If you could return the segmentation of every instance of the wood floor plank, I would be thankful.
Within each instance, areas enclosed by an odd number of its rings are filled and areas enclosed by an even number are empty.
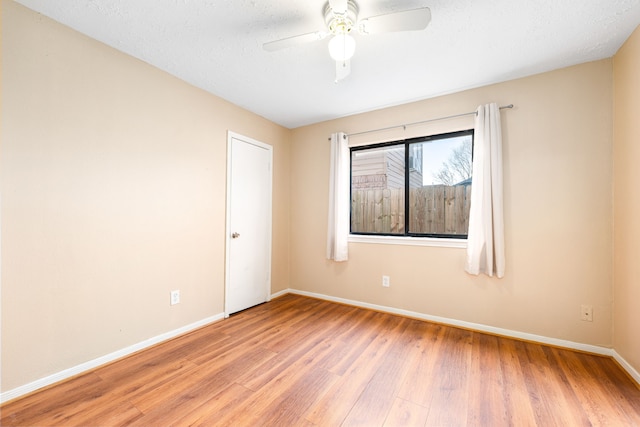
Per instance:
[[[322,368],[312,368],[306,375],[296,377],[296,381],[292,383],[284,389],[282,393],[278,393],[277,398],[273,400],[267,405],[263,404],[266,400],[264,396],[268,388],[263,389],[265,393],[261,393],[256,394],[257,401],[261,403],[258,410],[253,420],[249,420],[250,425],[289,426],[298,425],[304,418],[304,414],[308,408],[323,389],[333,384],[336,380],[336,375]],[[236,422],[231,425],[238,425]]]
[[[567,378],[571,378],[570,385],[583,411],[592,425],[606,425],[606,419],[603,412],[596,408],[607,404],[607,409],[606,413],[615,413],[622,420],[625,415],[620,411],[615,402],[609,399],[609,395],[603,395],[599,391],[588,386],[589,378],[594,372],[589,372],[578,357],[576,353],[552,349],[560,368],[566,373]]]
[[[298,346],[299,342],[314,340],[317,336],[321,335],[323,340],[331,338],[333,329],[340,326],[339,320],[340,312],[344,311],[340,305],[328,304],[317,306],[315,311],[305,311],[304,314],[299,315],[296,321],[286,325],[286,329],[272,341],[263,345],[275,352],[288,352]],[[322,334],[317,333],[322,330]]]
[[[315,363],[320,363],[328,355],[333,353],[335,348],[338,343],[331,338],[333,329],[339,323],[331,322],[325,322],[321,319],[335,315],[333,309],[313,315],[313,320],[308,320],[313,324],[295,327],[291,326],[276,343],[264,343],[272,351],[277,352],[276,356],[260,366],[258,372],[246,372],[235,381],[253,390],[257,390],[269,383],[285,369],[304,357],[314,356]],[[337,305],[331,305],[326,308],[341,308]],[[321,356],[321,361],[316,359],[319,352]]]
[[[243,372],[236,381],[246,387],[253,390],[258,390],[270,383],[285,370],[294,365],[300,360],[306,358],[321,358],[333,349],[334,343],[320,337],[312,341],[306,341],[306,345],[295,351],[280,353],[265,363],[259,366],[259,368],[251,372]],[[319,363],[316,359],[315,363]]]
[[[443,342],[441,346],[435,370],[439,373],[436,377],[431,390],[431,400],[428,406],[429,414],[427,421],[428,426],[466,425],[469,408],[467,404],[472,352],[472,342],[473,332],[459,329],[447,328]]]
[[[218,363],[213,362],[205,365],[199,365],[186,376],[176,376],[150,392],[140,396],[136,396],[132,401],[136,406],[146,413],[157,407],[170,408],[170,402],[175,402],[175,396],[179,399],[186,395],[188,400],[191,396],[199,394],[212,396],[225,388],[237,377],[261,362],[274,356],[271,351],[261,348],[253,348],[247,351],[231,353],[234,357],[225,358]]]
[[[410,401],[414,402],[424,407],[428,407],[430,405],[434,388],[434,382],[438,379],[433,374],[436,368],[436,364],[438,360],[438,356],[447,328],[441,325],[426,323],[423,329],[423,336],[426,342],[422,347],[421,355],[412,371],[406,375],[398,393],[398,397]]]
[[[167,423],[167,419],[159,419],[155,423],[150,417],[148,420],[144,419],[142,425],[164,425],[187,426],[218,426],[221,419],[236,411],[239,406],[253,395],[253,391],[233,382],[224,392],[219,393],[207,400],[195,410],[187,411],[177,411],[172,418],[173,422]]]
[[[396,318],[380,314],[371,320],[380,327],[363,329],[361,333],[372,334],[376,335],[367,348],[360,352],[360,356],[352,363],[350,369],[334,385],[327,393],[312,406],[306,415],[306,419],[317,425],[340,425],[351,410],[384,359],[386,353],[393,344],[389,339],[389,333],[393,333],[396,328],[400,328],[401,325]]]
[[[576,397],[571,393],[567,393],[564,375],[558,367],[555,358],[549,358],[549,348],[544,346],[528,345],[526,349],[527,360],[521,366],[526,377],[529,394],[534,397],[534,412],[537,425],[590,425],[582,407],[576,407],[573,401]]]
[[[342,375],[347,371],[377,336],[377,334],[370,326],[364,327],[363,324],[371,325],[380,317],[378,313],[370,311],[357,318],[358,322],[348,322],[353,323],[350,328],[341,335],[336,338],[342,344],[339,351],[329,356],[325,362],[326,366],[333,372]]]
[[[428,409],[422,406],[400,398],[396,398],[393,402],[390,410],[383,424],[383,427],[396,427],[419,426],[424,426],[426,423],[428,415]]]
[[[503,339],[499,339],[498,343],[500,358],[501,369],[503,373],[503,389],[505,406],[507,417],[506,425],[527,427],[528,426],[535,426],[535,417],[530,395],[526,387],[526,381],[521,368],[522,346],[517,345],[518,341]]]
[[[324,343],[317,351],[309,352],[282,370],[266,384],[258,389],[247,401],[242,403],[233,414],[218,421],[222,425],[289,425],[294,425],[293,421],[300,419],[322,390],[335,381],[335,375],[324,369],[317,367],[317,363],[325,353],[331,351],[331,345]]]
[[[54,389],[50,388],[42,392],[33,394],[24,399],[18,400],[2,407],[2,416],[0,424],[4,426],[13,425],[62,425],[65,418],[73,416],[77,411],[77,407],[88,407],[98,398],[109,393],[109,386],[102,381],[95,373],[90,372],[76,377],[71,381],[63,382]],[[56,399],[48,398],[51,393],[55,393]]]
[[[92,424],[94,420],[99,419],[103,425],[114,426],[127,426],[144,415],[137,407],[127,400],[108,395],[104,395],[89,402],[86,401],[78,404],[54,417],[50,425],[70,427],[68,426],[87,426]]]
[[[569,352],[571,356],[579,359],[586,372],[586,377],[584,373],[579,377],[583,389],[589,389],[594,395],[590,404],[599,415],[597,419],[603,419],[606,414],[620,414],[620,419],[628,419],[628,425],[640,426],[640,402],[636,402],[637,386],[631,381],[625,381],[625,376],[627,376],[611,358],[601,357],[579,353]],[[593,378],[597,378],[600,386],[597,390],[590,386]],[[612,409],[604,411],[601,409],[604,405]]]
[[[141,369],[134,365],[134,369],[128,370],[129,375],[124,377],[110,378],[105,379],[100,376],[108,387],[112,395],[115,396],[126,398],[135,404],[138,401],[144,399],[148,396],[156,394],[159,390],[168,389],[175,390],[173,381],[177,379],[187,377],[198,369],[198,366],[184,359],[173,360],[162,357],[157,360],[152,367],[148,367]]]
[[[390,349],[382,360],[378,369],[372,377],[343,423],[344,426],[355,425],[382,425],[391,409],[394,400],[389,399],[389,395],[395,397],[408,370],[412,370],[417,356],[421,352],[420,345],[416,343],[416,325],[420,329],[420,322],[408,319],[401,319]]]
[[[230,399],[237,399],[239,396],[233,393],[236,392],[241,396],[243,392],[249,395],[248,391],[240,386],[239,389],[230,390],[232,386],[238,387],[238,384],[218,383],[213,386],[207,383],[201,383],[198,388],[193,388],[164,398],[157,404],[146,409],[143,416],[130,424],[131,427],[155,425],[176,425],[185,418],[185,414],[194,414],[196,419],[203,415],[208,414],[211,408],[207,406],[211,402],[220,402],[222,396],[228,395]]]
[[[188,426],[192,425],[267,426],[317,426],[364,425],[368,426],[495,425],[532,426],[571,425],[640,426],[640,388],[612,359],[445,326],[296,295],[286,295],[217,322],[1,406],[0,424],[4,426],[122,426]]]
[[[474,333],[473,336],[470,372],[475,373],[469,376],[469,386],[468,390],[469,408],[467,415],[467,425],[476,425],[481,426],[491,424],[506,425],[508,421],[505,394],[504,374],[502,370],[501,359],[497,337],[483,334]]]

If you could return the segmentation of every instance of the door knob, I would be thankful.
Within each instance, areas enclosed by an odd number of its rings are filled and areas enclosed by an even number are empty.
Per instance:
[[[231,237],[234,239],[238,238],[239,236],[240,238],[240,234],[236,232],[235,232],[233,233],[232,233]]]

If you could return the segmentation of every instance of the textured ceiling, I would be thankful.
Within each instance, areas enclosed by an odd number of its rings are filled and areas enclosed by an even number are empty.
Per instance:
[[[357,0],[360,18],[426,6],[431,9],[432,21],[425,31],[358,36],[356,52],[351,62],[351,75],[339,83],[334,83],[335,67],[327,52],[327,39],[303,46],[274,52],[263,51],[262,44],[277,39],[324,29],[322,0],[17,0],[22,4],[93,38],[155,66],[213,94],[289,128],[503,81],[612,56],[640,22],[640,0]]]

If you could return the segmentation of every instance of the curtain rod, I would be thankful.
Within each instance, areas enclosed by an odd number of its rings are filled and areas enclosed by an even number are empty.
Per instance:
[[[406,127],[430,122],[443,120],[477,114],[477,110],[472,112],[470,112],[453,115],[442,117],[425,120],[401,125],[397,125],[383,128],[376,129],[359,132],[346,135],[347,136],[353,136],[382,131],[398,128],[402,127],[402,128],[406,129]],[[505,109],[510,109],[514,107],[513,103],[508,105],[498,107],[500,110]]]

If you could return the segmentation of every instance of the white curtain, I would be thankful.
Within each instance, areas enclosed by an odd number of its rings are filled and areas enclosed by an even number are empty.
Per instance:
[[[502,145],[500,111],[498,105],[493,103],[478,107],[475,123],[472,175],[473,181],[467,247],[467,257],[465,269],[468,273],[476,275],[483,273],[491,277],[495,274],[499,278],[503,278],[505,269],[503,205]]]
[[[348,146],[348,138],[346,134],[339,132],[331,135],[331,151],[330,174],[329,202],[328,221],[327,244],[327,259],[338,261],[347,261],[348,257],[348,238],[350,227],[350,154]]]

